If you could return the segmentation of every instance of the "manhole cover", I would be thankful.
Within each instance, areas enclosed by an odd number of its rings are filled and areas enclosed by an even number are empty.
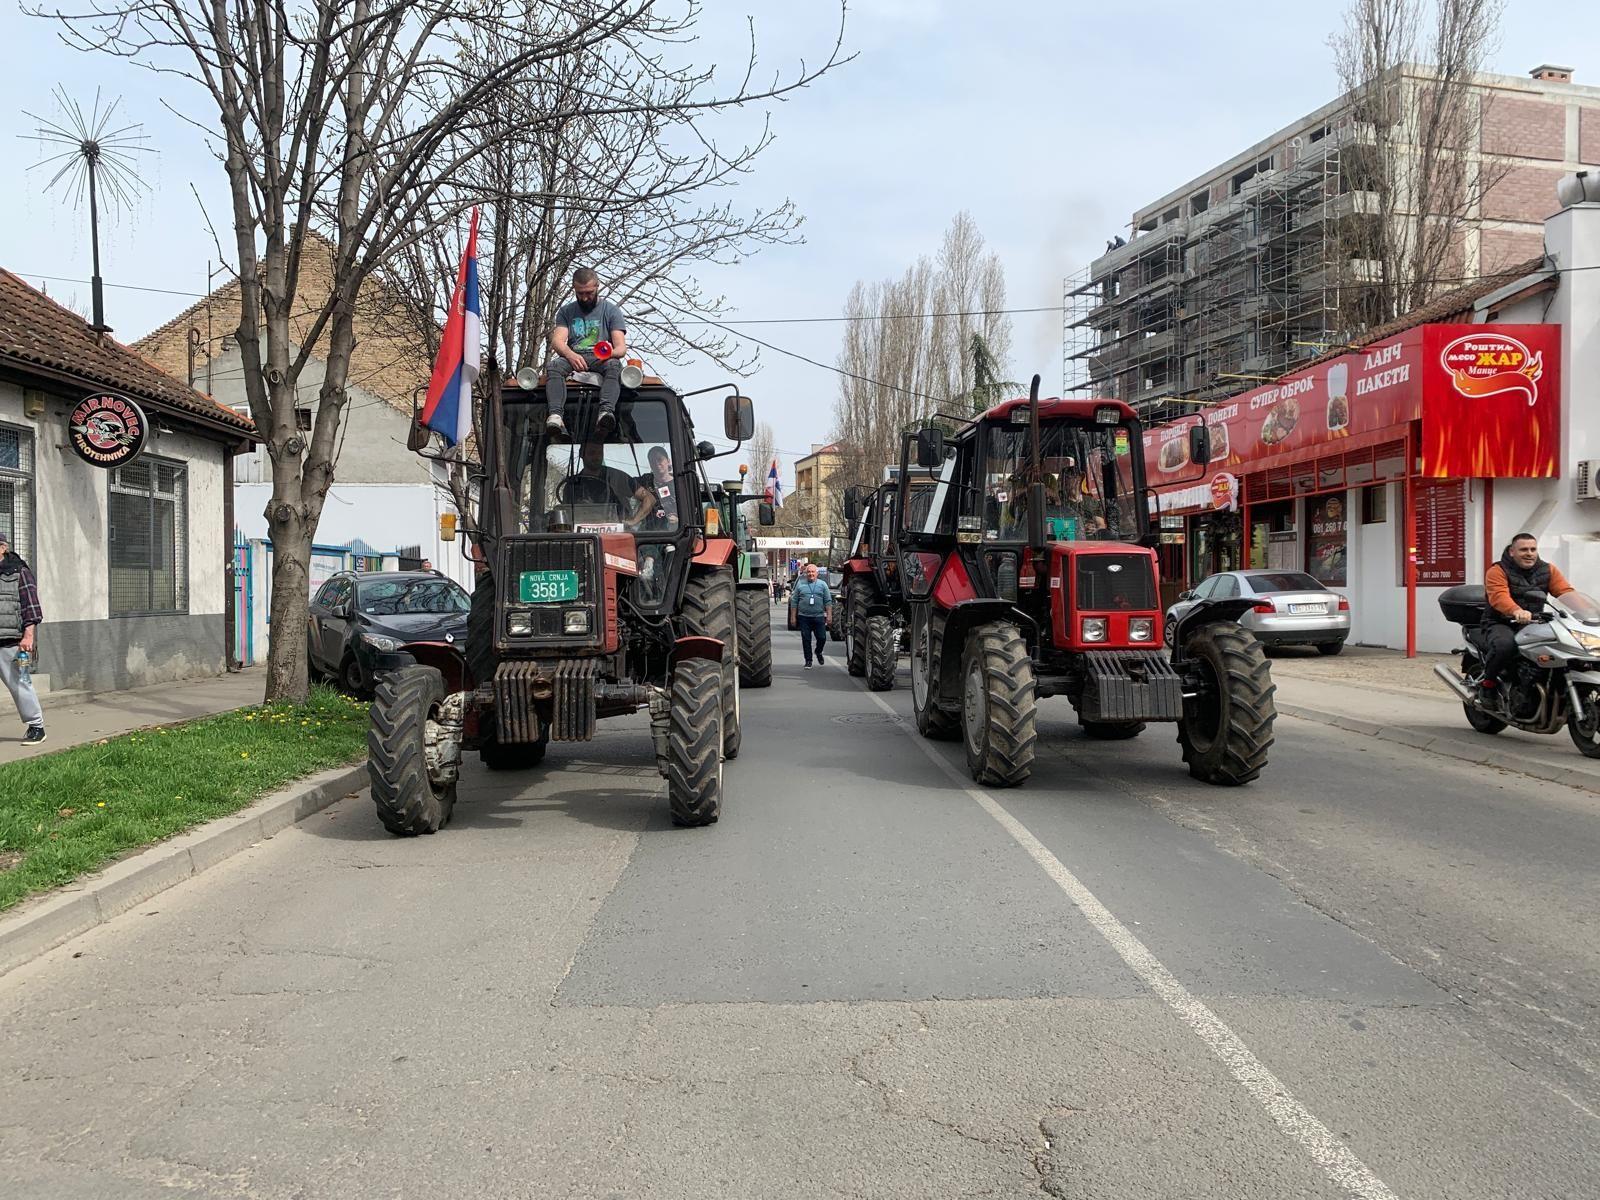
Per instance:
[[[831,719],[833,723],[852,725],[897,725],[903,723],[901,718],[893,715],[876,713],[861,713],[859,714],[848,714],[836,716]]]

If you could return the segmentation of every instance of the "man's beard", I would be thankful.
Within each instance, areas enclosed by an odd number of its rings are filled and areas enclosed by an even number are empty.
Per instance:
[[[598,296],[593,299],[586,301],[581,298],[577,298],[577,303],[581,311],[585,314],[591,313],[598,303]]]

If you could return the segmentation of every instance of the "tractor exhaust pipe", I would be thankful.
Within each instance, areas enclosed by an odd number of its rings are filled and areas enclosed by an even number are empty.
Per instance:
[[[1476,701],[1469,686],[1463,678],[1455,671],[1443,664],[1436,664],[1433,669],[1434,674],[1454,692],[1463,703],[1476,705]]]
[[[1030,456],[1028,517],[1029,539],[1037,559],[1044,554],[1046,547],[1045,489],[1043,484],[1042,467],[1039,390],[1041,379],[1037,373],[1031,379],[1029,405],[1031,452]]]

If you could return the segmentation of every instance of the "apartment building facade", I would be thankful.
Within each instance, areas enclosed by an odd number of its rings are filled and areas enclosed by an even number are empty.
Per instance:
[[[1378,243],[1373,224],[1407,218],[1404,196],[1380,200],[1374,180],[1415,178],[1416,120],[1431,86],[1427,71],[1408,67],[1398,74],[1393,128],[1379,135],[1368,110],[1344,95],[1134,212],[1128,237],[1117,236],[1099,258],[1065,284],[1064,391],[1117,396],[1133,404],[1152,422],[1168,420],[1276,377],[1386,318],[1364,321],[1362,299],[1381,269],[1366,248]],[[1566,174],[1600,163],[1600,88],[1575,84],[1570,69],[1544,64],[1525,77],[1479,74],[1471,87],[1461,161],[1479,185],[1454,233],[1439,290],[1508,269],[1542,252],[1543,222],[1553,211],[1555,184]]]

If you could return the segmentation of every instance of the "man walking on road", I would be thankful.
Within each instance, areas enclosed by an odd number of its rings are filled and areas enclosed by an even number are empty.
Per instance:
[[[35,648],[35,627],[42,621],[42,610],[33,573],[24,560],[10,549],[8,536],[0,531],[0,680],[10,692],[26,728],[24,742],[32,744],[42,743],[46,738],[41,707],[31,681],[31,669],[26,675],[17,661],[19,654],[26,653],[31,661]]]
[[[827,629],[831,621],[834,601],[831,591],[826,582],[820,579],[817,564],[811,563],[804,568],[804,578],[794,585],[790,603],[797,613],[797,623],[801,634],[806,669],[812,666],[814,641],[816,665],[825,665],[824,650]]]

